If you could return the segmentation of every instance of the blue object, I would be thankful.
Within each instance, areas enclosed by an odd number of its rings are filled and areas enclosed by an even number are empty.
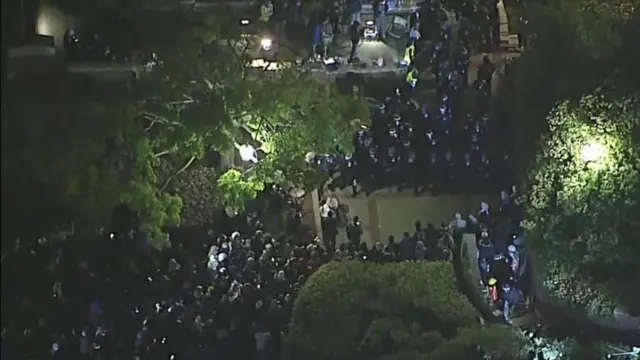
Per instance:
[[[322,43],[322,29],[320,24],[316,24],[313,30],[313,36],[312,41],[313,39],[313,44],[318,44]]]

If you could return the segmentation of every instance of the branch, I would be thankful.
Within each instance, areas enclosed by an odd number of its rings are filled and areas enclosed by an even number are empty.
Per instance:
[[[274,124],[266,117],[260,114],[257,114],[257,115],[260,119],[259,125],[258,129],[261,129],[265,127],[268,127],[267,130],[272,130],[276,128]]]
[[[143,117],[151,122],[150,125],[145,128],[145,131],[149,131],[155,124],[160,123],[168,125],[181,126],[183,125],[179,122],[175,121],[171,121],[161,116],[148,112],[142,112],[141,114]]]
[[[158,158],[163,156],[166,155],[170,154],[172,152],[169,150],[165,150],[163,151],[162,151],[153,155],[155,157],[153,158]]]
[[[241,77],[243,80],[246,79],[247,71],[247,65],[245,61],[244,62],[245,57],[250,45],[248,39],[241,39],[247,41],[246,45],[243,47],[242,51],[239,55],[235,49],[235,45],[237,45],[239,41],[235,41],[232,46],[232,41],[229,39],[227,39],[227,45],[231,51],[237,62],[241,67]]]
[[[159,191],[160,193],[164,192],[169,185],[172,180],[176,177],[182,173],[196,160],[196,156],[192,156],[185,164],[184,166],[180,168],[177,172],[170,176],[164,184],[160,189]]]
[[[148,132],[157,122],[158,124],[158,121],[152,120],[150,124],[143,130],[146,132]]]
[[[238,63],[243,64],[243,60],[246,53],[249,47],[249,45],[243,47],[243,49],[241,53],[239,55],[236,51],[236,45],[237,45],[239,41],[235,41],[232,45],[232,41],[229,39],[227,39],[227,45],[238,62]],[[244,64],[243,67],[244,69]]]

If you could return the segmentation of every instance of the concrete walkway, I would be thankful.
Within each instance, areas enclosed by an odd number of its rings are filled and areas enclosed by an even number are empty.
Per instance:
[[[616,343],[622,343],[628,345],[640,345],[640,330],[631,323],[624,324],[614,319],[591,318],[585,313],[579,310],[569,308],[555,301],[548,293],[540,280],[536,278],[536,274],[531,270],[534,279],[533,283],[534,291],[534,313],[529,313],[517,318],[513,318],[514,325],[522,328],[526,328],[539,323],[571,336],[579,336],[583,338],[594,339]],[[474,236],[465,234],[461,242],[461,246],[465,246],[468,251],[468,260],[470,268],[466,269],[470,272],[472,284],[468,284],[464,287],[477,289],[478,293],[474,294],[467,294],[470,300],[483,292],[480,286],[480,276],[476,258],[477,249]],[[485,319],[491,321],[495,320],[495,316],[501,314],[496,311],[491,319]],[[486,308],[478,310],[482,313]]]

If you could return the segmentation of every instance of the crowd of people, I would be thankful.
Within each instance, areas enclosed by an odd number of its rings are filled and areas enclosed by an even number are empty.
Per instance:
[[[456,38],[479,45],[493,46],[499,44],[499,25],[498,2],[494,0],[480,1],[444,2],[437,0],[410,2],[379,0],[368,1],[358,0],[331,0],[307,3],[296,0],[275,1],[271,0],[261,0],[260,5],[260,20],[270,25],[274,30],[288,38],[295,38],[303,34],[303,41],[311,45],[311,57],[327,57],[329,50],[338,36],[348,38],[352,45],[349,60],[357,59],[357,48],[363,39],[371,40],[376,39],[384,41],[391,24],[392,10],[403,7],[403,13],[410,13],[404,36],[409,37],[409,44],[417,40],[422,48],[426,42],[438,42],[438,33],[444,31]],[[366,12],[374,18],[365,22],[363,15],[365,5],[372,7]],[[453,22],[460,25],[453,29]]]
[[[122,226],[89,237],[74,234],[31,242],[20,239],[2,254],[3,298],[2,355],[10,358],[33,359],[91,358],[96,359],[205,359],[210,358],[279,359],[282,336],[286,333],[291,308],[297,292],[311,274],[328,261],[350,259],[383,262],[411,260],[451,260],[452,233],[456,228],[448,226],[438,229],[430,224],[425,227],[418,221],[412,234],[407,231],[398,242],[391,236],[388,243],[371,245],[362,241],[362,226],[356,217],[347,228],[349,242],[337,244],[329,238],[306,238],[301,228],[299,208],[295,207],[289,211],[293,216],[285,234],[274,236],[264,231],[261,222],[254,216],[244,216],[233,224],[234,231],[222,232],[210,231],[195,238],[177,234],[171,236],[171,248],[161,251],[151,248],[144,235]]]
[[[477,102],[485,105],[470,106],[463,100],[464,94],[451,93],[449,88],[441,88],[441,95],[436,94],[434,98],[427,95],[424,102],[419,102],[415,96],[410,98],[398,91],[384,98],[372,106],[371,126],[358,130],[354,136],[354,153],[316,154],[312,160],[318,166],[330,172],[339,172],[342,176],[334,181],[333,186],[340,188],[352,186],[355,194],[363,188],[367,193],[389,186],[396,186],[400,189],[413,188],[417,194],[427,190],[432,192],[475,193],[487,191],[497,191],[496,186],[505,187],[512,182],[512,166],[509,143],[505,142],[499,127],[490,120],[487,98],[475,97]],[[478,84],[478,93],[487,92],[486,97],[490,96],[490,80]],[[491,65],[487,65],[487,77],[491,76]]]
[[[495,67],[488,56],[484,56],[475,81],[469,86],[470,55],[481,48],[499,43],[496,3],[455,5],[454,9],[460,16],[459,26],[452,26],[439,1],[424,1],[409,18],[410,35],[402,62],[408,68],[405,84],[387,92],[376,92],[376,102],[371,108],[371,126],[360,130],[354,136],[354,154],[341,153],[318,155],[312,161],[329,172],[341,172],[343,176],[334,186],[341,187],[353,186],[354,193],[364,188],[368,192],[388,186],[397,186],[401,189],[413,188],[417,194],[427,190],[434,192],[472,192],[497,191],[496,186],[503,187],[512,182],[511,173],[510,144],[506,142],[499,126],[492,120],[491,97]],[[347,74],[347,82],[359,87],[367,81],[355,74]],[[353,50],[362,37],[359,31],[354,29],[352,38]],[[384,2],[373,2],[374,13],[386,8]],[[355,19],[351,27],[356,29],[360,24]],[[427,77],[421,76],[421,71],[432,75]],[[359,18],[347,15],[346,19]]]
[[[512,323],[511,315],[515,309],[525,309],[527,298],[531,295],[530,282],[530,273],[528,263],[528,256],[525,246],[522,224],[524,216],[524,209],[517,192],[514,187],[510,192],[502,191],[499,211],[501,220],[494,222],[491,215],[492,211],[486,203],[482,204],[479,216],[480,221],[472,221],[482,225],[476,230],[477,263],[481,286],[485,292],[490,305],[497,310],[501,311],[506,323]]]
[[[11,250],[2,252],[3,311],[2,328],[2,356],[25,359],[167,359],[171,360],[219,358],[279,360],[282,340],[297,291],[317,268],[332,260],[356,259],[383,263],[410,260],[452,260],[453,232],[464,230],[478,233],[478,264],[484,285],[509,322],[509,314],[525,284],[525,260],[515,195],[504,193],[500,214],[510,214],[508,229],[491,216],[491,210],[484,205],[479,214],[464,221],[460,215],[449,225],[437,227],[416,222],[414,231],[403,233],[398,241],[391,235],[385,245],[362,242],[363,228],[358,216],[351,219],[344,229],[348,242],[337,244],[338,225],[334,203],[323,213],[322,238],[308,238],[301,229],[300,208],[294,208],[284,235],[272,236],[255,217],[246,217],[231,229],[214,230],[195,238],[173,235],[170,248],[163,251],[152,249],[144,235],[124,226],[90,236],[75,234],[60,238],[44,238],[31,242],[19,238]],[[488,44],[497,40],[493,24],[494,14],[492,6],[467,3],[454,10],[463,17],[457,35],[442,15],[442,3],[425,2],[411,15],[408,65],[408,86],[380,99],[372,109],[372,125],[354,134],[354,154],[318,155],[312,160],[326,170],[342,174],[332,185],[370,191],[390,185],[422,191],[472,192],[487,191],[510,181],[508,150],[493,145],[488,105],[494,66],[486,59],[473,90],[478,94],[473,105],[466,104],[469,55],[481,43]],[[362,0],[326,2],[310,12],[303,10],[301,1],[273,2],[266,0],[260,9],[260,21],[271,23],[289,33],[301,28],[311,32],[313,51],[326,55],[337,33],[349,34],[353,45],[351,57],[357,57],[357,45],[364,35],[360,17]],[[91,53],[95,58],[109,57],[109,47],[97,36],[85,47],[72,30],[65,37],[65,48],[72,59]],[[424,86],[416,73],[427,69],[435,74],[435,99],[418,96]],[[373,3],[377,36],[383,38],[388,7],[383,0]]]

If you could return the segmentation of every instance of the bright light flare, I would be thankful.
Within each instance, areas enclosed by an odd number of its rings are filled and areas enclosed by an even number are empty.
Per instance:
[[[328,66],[329,65],[331,65],[336,64],[337,60],[333,57],[331,57],[329,58],[323,59],[324,64]]]
[[[262,38],[260,42],[262,49],[266,50],[267,51],[271,49],[273,45],[273,40],[269,38]]]
[[[251,145],[247,144],[246,145],[242,145],[238,146],[238,149],[241,159],[246,162],[251,162],[256,163],[258,162],[256,149]]]
[[[592,163],[597,162],[602,159],[606,155],[606,151],[605,147],[601,144],[597,143],[590,143],[583,146],[581,154],[583,160],[587,163]]]
[[[368,20],[365,22],[366,26],[372,26],[374,25],[374,21],[372,20]]]
[[[245,26],[250,24],[250,20],[246,19],[243,19],[240,21],[241,25],[245,25]]]

